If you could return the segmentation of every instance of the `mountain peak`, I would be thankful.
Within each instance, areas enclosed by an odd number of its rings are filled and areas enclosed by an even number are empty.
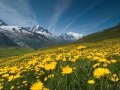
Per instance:
[[[48,30],[43,28],[38,25],[37,26],[33,26],[30,30],[33,32],[40,33],[38,32],[42,33],[40,32],[44,32],[48,33]]]
[[[67,32],[69,33],[62,34],[61,37],[66,40],[73,41],[80,39],[83,35],[83,34],[76,33],[72,32]]]
[[[42,29],[42,26],[41,28],[38,24],[37,26],[32,27],[37,30],[40,29]]]
[[[74,37],[75,39],[76,37],[76,40],[82,37],[84,35],[82,34],[72,32],[68,32],[67,35],[70,35]]]
[[[2,20],[0,20],[0,26],[7,26],[7,24]]]

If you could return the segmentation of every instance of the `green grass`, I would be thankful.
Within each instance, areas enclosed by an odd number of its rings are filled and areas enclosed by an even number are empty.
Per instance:
[[[8,47],[6,48],[0,48],[0,59],[3,58],[12,57],[10,56],[15,56],[27,53],[35,51],[34,49],[21,47]]]

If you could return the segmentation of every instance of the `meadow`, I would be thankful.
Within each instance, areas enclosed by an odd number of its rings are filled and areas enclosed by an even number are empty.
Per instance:
[[[16,47],[0,47],[0,59],[3,58],[14,56],[21,55],[27,53],[29,53],[35,51],[34,49],[30,48]]]
[[[63,46],[56,47],[43,50],[40,50],[32,53],[15,56],[1,59],[0,62],[0,90],[120,90],[120,38],[115,38],[117,39],[110,39],[98,42],[90,43],[75,43]]]

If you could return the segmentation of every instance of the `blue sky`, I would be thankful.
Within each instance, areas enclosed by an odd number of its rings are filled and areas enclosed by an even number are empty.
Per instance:
[[[39,25],[53,33],[59,35],[62,33],[71,32],[71,31],[74,32],[85,34],[85,35],[88,34],[95,32],[114,26],[118,23],[120,22],[120,0],[0,0],[0,19],[4,20],[6,22],[11,25],[24,26],[32,26]]]

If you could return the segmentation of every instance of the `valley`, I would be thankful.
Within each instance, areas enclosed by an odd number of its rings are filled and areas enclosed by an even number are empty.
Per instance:
[[[16,90],[106,90],[104,89],[114,90],[112,89],[119,90],[120,88],[120,81],[119,83],[120,77],[120,40],[119,33],[117,37],[115,36],[119,31],[120,29],[112,28],[99,33],[95,33],[84,37],[75,42],[67,44],[49,47],[47,48],[42,48],[36,51],[31,51],[30,49],[30,53],[26,53],[26,51],[29,52],[29,50],[25,49],[26,48],[22,49],[17,48],[15,53],[19,51],[19,55],[17,56],[13,56],[5,58],[1,58],[0,61],[0,84],[0,89],[5,90],[9,89]],[[100,33],[105,34],[107,30],[107,36],[106,34],[103,38],[102,35],[97,42],[95,37],[99,36]],[[12,49],[5,51],[3,49],[2,54],[4,54],[3,52],[11,52]],[[112,31],[116,32],[112,33],[111,37],[109,36],[111,32]],[[23,49],[24,50],[26,54],[23,53]],[[22,53],[22,55],[20,55],[20,50]],[[88,41],[85,39],[88,38]]]

